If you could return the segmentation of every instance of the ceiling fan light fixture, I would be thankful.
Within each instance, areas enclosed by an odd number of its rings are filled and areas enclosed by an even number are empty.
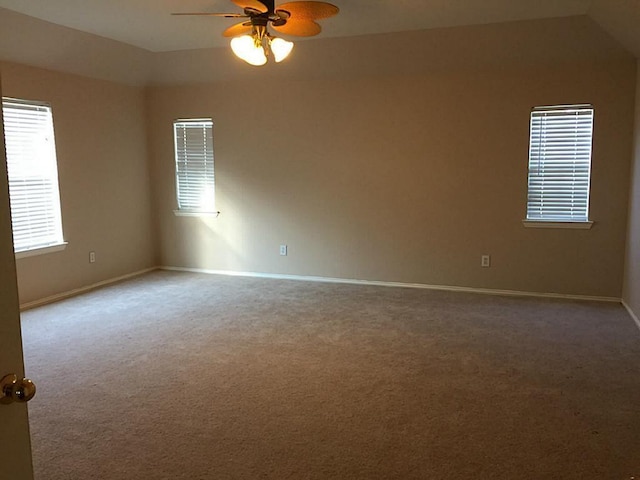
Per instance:
[[[270,39],[270,48],[276,62],[278,63],[286,59],[291,52],[294,46],[294,43],[281,38],[275,37]]]
[[[329,3],[319,0],[299,0],[289,1],[275,6],[276,0],[230,0],[235,4],[243,9],[243,13],[211,13],[205,12],[183,13],[173,13],[178,15],[209,16],[231,18],[241,18],[248,19],[224,29],[223,36],[232,38],[230,45],[234,54],[247,63],[256,66],[266,65],[269,56],[273,56],[275,62],[280,63],[289,56],[294,46],[293,42],[272,36],[268,29],[271,28],[277,32],[286,36],[294,36],[309,37],[317,35],[321,32],[321,26],[315,21],[337,15],[339,8]]]
[[[268,61],[260,40],[251,35],[244,35],[232,39],[230,43],[232,50],[237,57],[254,66],[262,66]]]

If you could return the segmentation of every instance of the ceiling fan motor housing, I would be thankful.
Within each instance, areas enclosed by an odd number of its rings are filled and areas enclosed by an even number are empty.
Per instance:
[[[315,21],[335,15],[339,12],[339,8],[329,3],[321,1],[298,0],[282,3],[276,9],[275,0],[230,0],[235,4],[243,9],[243,14],[226,13],[179,13],[175,15],[200,15],[217,16],[231,18],[245,18],[246,20],[228,28],[222,33],[226,37],[238,37],[244,35],[253,35],[263,38],[269,35],[266,28],[270,26],[279,33],[285,35],[308,37],[321,33],[321,26]]]

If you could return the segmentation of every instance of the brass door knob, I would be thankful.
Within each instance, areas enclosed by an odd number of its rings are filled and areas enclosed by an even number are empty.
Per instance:
[[[35,396],[36,390],[36,386],[31,380],[26,378],[20,379],[14,374],[10,374],[3,377],[0,381],[0,404],[9,404],[14,402],[18,402],[22,403],[27,402]]]

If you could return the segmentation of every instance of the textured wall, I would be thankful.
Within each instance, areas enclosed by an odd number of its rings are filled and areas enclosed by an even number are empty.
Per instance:
[[[264,78],[252,79],[150,88],[147,99],[151,162],[162,264],[186,267],[320,276],[620,297],[622,288],[627,209],[628,179],[634,109],[635,61],[597,26],[585,18],[414,32],[410,58],[402,54],[406,35],[369,38],[369,52],[362,58],[364,40],[359,38],[313,44],[318,61],[327,61],[305,75],[297,70],[288,80],[269,69]],[[591,207],[593,230],[556,230],[526,229],[520,224],[525,214],[529,111],[535,105],[590,102],[596,108]],[[175,217],[171,121],[176,117],[213,116],[218,205],[223,214],[217,219]],[[341,64],[351,62],[359,66],[343,75],[330,64],[331,57]],[[480,255],[492,254],[492,268],[480,269]],[[287,258],[277,255],[280,242],[290,245]],[[380,45],[382,58],[373,54]]]
[[[18,280],[21,304],[27,302],[74,289],[155,265],[154,242],[151,231],[151,214],[145,128],[144,91],[139,87],[132,87],[3,62],[0,66],[2,70],[2,85],[5,96],[46,101],[52,104],[56,141],[64,236],[69,245],[64,251],[17,260]],[[97,261],[93,265],[88,262],[90,251],[96,251]]]

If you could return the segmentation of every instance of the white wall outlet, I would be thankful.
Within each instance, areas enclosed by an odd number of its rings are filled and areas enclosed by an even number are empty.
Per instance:
[[[484,267],[490,267],[491,262],[490,257],[490,255],[482,255],[481,258],[481,266]]]
[[[280,247],[279,251],[281,256],[287,256],[288,252],[288,248],[287,245],[280,245]]]
[[[96,259],[96,256],[94,251],[90,251],[92,252],[89,252],[89,262],[91,263],[95,263]]]

